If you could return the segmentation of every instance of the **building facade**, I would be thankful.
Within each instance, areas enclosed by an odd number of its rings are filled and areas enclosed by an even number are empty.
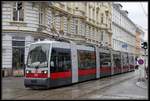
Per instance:
[[[126,52],[132,53],[136,54],[136,50],[135,52],[136,46],[136,26],[128,17],[128,12],[126,10],[122,10],[122,5],[117,3],[113,3],[112,16],[112,28],[113,34],[112,39],[113,49]]]
[[[139,27],[137,27],[136,32],[136,46],[135,50],[136,54],[143,55],[144,53],[144,49],[141,48],[141,43],[144,42],[144,34],[143,30]]]
[[[2,70],[4,71],[4,75],[8,75],[23,74],[23,70],[25,66],[26,61],[29,48],[28,46],[29,44],[38,40],[45,40],[43,39],[53,40],[53,38],[64,38],[69,40],[73,40],[75,41],[93,43],[91,44],[99,45],[103,44],[105,46],[111,47],[112,27],[112,20],[111,22],[112,15],[111,10],[112,12],[112,4],[109,2],[50,2],[46,1],[42,2],[21,1],[23,2],[7,1],[3,1],[2,4]]]

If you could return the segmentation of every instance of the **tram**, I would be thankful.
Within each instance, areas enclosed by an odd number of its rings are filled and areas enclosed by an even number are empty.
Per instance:
[[[135,66],[134,65],[135,56],[132,54],[127,53],[104,48],[95,46],[91,46],[80,44],[73,43],[69,42],[53,41],[40,41],[31,44],[29,50],[25,71],[25,76],[24,83],[25,87],[31,87],[29,88],[40,87],[46,88],[57,87],[62,86],[89,80],[102,78],[103,77],[111,76],[117,74],[125,73],[126,72],[133,71]]]

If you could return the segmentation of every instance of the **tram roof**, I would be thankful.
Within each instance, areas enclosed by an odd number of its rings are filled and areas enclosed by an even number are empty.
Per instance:
[[[67,46],[71,43],[58,41],[53,40],[49,41],[51,40],[45,40],[43,41],[38,41],[30,44],[30,45],[37,44],[43,44],[41,43],[46,44],[54,44],[54,46],[55,46],[59,45],[57,46],[62,45],[64,44],[66,46]],[[75,44],[77,45],[77,49],[80,49],[87,50],[85,49],[89,50],[93,50],[94,52],[94,48],[89,46],[83,45],[79,45]]]
[[[45,41],[38,41],[30,44],[44,43],[49,43],[47,44],[56,43],[63,43],[58,41],[53,41],[45,40],[47,41],[43,40]],[[64,43],[66,43],[65,41]]]

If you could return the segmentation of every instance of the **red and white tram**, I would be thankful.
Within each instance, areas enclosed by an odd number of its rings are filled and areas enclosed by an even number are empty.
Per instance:
[[[94,46],[78,45],[74,43],[70,43],[58,41],[40,41],[31,44],[30,47],[28,55],[27,62],[25,70],[25,78],[24,83],[25,87],[43,87],[45,88],[56,87],[64,85],[68,85],[74,83],[80,82],[93,79],[97,79],[102,77],[109,76],[116,74],[130,71],[130,67],[132,71],[133,69],[134,71],[134,55],[132,54],[125,53],[108,49],[101,48]],[[132,57],[131,61],[130,62],[129,58]]]

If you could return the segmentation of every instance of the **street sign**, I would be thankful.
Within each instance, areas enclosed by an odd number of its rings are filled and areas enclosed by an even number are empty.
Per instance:
[[[143,59],[139,59],[138,62],[141,66],[144,62]]]

